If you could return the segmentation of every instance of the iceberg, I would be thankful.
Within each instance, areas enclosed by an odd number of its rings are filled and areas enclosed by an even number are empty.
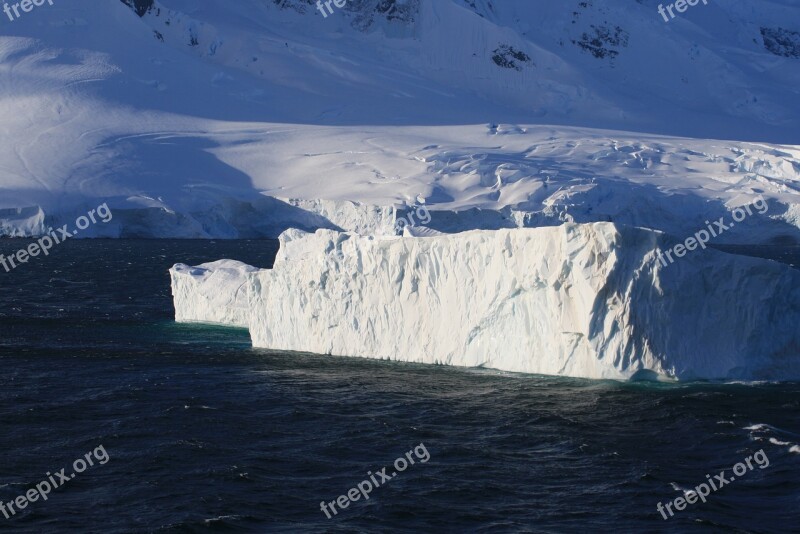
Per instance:
[[[170,270],[172,291],[175,307],[176,322],[189,323],[193,322],[246,328],[249,324],[249,312],[246,286],[248,273],[255,272],[258,268],[233,260],[221,260],[192,267],[184,264],[177,264]]]
[[[329,230],[308,233],[292,229],[281,234],[279,252],[272,270],[206,264],[196,272],[182,265],[172,269],[177,320],[205,321],[222,324],[231,317],[231,324],[248,326],[254,347],[496,369],[504,371],[602,379],[663,378],[667,379],[792,380],[800,377],[800,272],[784,264],[710,250],[696,250],[665,267],[658,255],[676,244],[675,238],[657,231],[608,223],[568,224],[553,227],[483,230],[426,236],[366,236]],[[224,271],[217,282],[214,269]]]

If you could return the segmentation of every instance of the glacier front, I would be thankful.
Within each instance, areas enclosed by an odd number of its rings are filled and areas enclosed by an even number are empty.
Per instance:
[[[605,223],[567,224],[555,227],[468,232],[427,237],[372,237],[321,229],[312,234],[296,230],[284,231],[273,270],[238,270],[240,279],[217,286],[184,284],[199,290],[175,293],[176,310],[199,309],[208,302],[243,298],[230,292],[232,286],[247,288],[247,324],[255,347],[496,369],[506,371],[592,378],[625,379],[639,378],[781,380],[800,379],[800,272],[777,262],[698,249],[666,267],[656,259],[659,251],[673,247],[675,239],[658,231]],[[172,271],[173,278],[188,275],[185,267]],[[221,322],[218,313],[209,322]],[[187,317],[181,310],[175,318]]]

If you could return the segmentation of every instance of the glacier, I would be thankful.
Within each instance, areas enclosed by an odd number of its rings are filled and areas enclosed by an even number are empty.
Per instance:
[[[797,19],[795,0],[769,0],[755,9],[741,0],[719,0],[710,8],[665,25],[650,1],[554,2],[543,0],[350,0],[336,17],[323,18],[308,0],[204,0],[200,9],[193,0],[69,0],[1,27],[0,55],[0,237],[40,236],[105,201],[115,214],[114,223],[92,228],[81,237],[212,238],[274,238],[288,228],[331,229],[379,235],[394,211],[423,202],[433,214],[432,228],[444,232],[612,221],[682,235],[762,194],[770,203],[770,211],[724,237],[732,244],[800,243],[800,107],[798,50],[778,50],[769,38]]]
[[[657,261],[658,253],[675,245],[675,239],[659,231],[608,223],[569,224],[527,229],[478,230],[454,234],[430,233],[428,237],[368,236],[330,230],[288,230],[280,236],[280,249],[272,269],[248,268],[242,264],[206,264],[195,269],[180,264],[171,269],[176,320],[248,326],[254,347],[434,364],[490,368],[504,371],[602,379],[651,379],[792,380],[800,377],[800,272],[780,263],[707,249],[694,251],[668,267]]]

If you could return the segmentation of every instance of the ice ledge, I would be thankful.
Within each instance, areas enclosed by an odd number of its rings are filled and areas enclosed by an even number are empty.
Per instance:
[[[248,273],[254,272],[259,269],[237,261],[231,260],[221,260],[193,267],[178,263],[170,270],[172,290],[176,312],[175,317],[177,322],[190,323],[194,322],[247,328],[249,324],[249,312],[246,286]]]
[[[648,375],[681,379],[743,379],[794,380],[800,377],[800,272],[778,263],[709,250],[692,252],[666,268],[657,261],[657,253],[676,244],[661,232],[602,223],[476,232],[426,237],[367,237],[325,230],[310,234],[292,229],[281,235],[281,246],[273,270],[228,269],[218,282],[206,271],[194,276],[183,267],[172,270],[177,319],[222,323],[247,324],[255,347],[465,366],[479,366],[508,371],[592,378],[628,379]],[[188,276],[205,282],[182,281],[178,292],[175,279]],[[242,287],[246,287],[246,305],[242,299]]]

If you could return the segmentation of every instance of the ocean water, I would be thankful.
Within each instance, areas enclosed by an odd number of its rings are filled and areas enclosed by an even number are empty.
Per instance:
[[[55,488],[0,520],[1,531],[18,532],[581,532],[800,532],[800,384],[662,384],[580,380],[251,349],[247,331],[173,323],[167,268],[176,262],[195,263],[227,257],[269,267],[278,244],[268,241],[99,241],[70,241],[8,273],[0,269],[0,499],[5,505],[47,480]],[[665,520],[657,508],[722,472],[728,484]],[[320,508],[371,477],[379,484],[329,517]],[[9,254],[27,242],[0,239],[0,253]],[[732,474],[733,465],[752,457],[751,466],[740,477]],[[777,258],[796,263],[796,251],[783,251]],[[399,457],[416,460],[400,471]],[[387,481],[375,475],[386,466]],[[55,475],[63,468],[66,481]]]

